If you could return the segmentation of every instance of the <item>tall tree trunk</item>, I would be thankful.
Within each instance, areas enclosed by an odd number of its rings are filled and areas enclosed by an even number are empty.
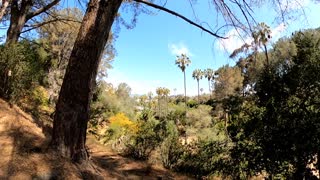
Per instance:
[[[80,163],[87,160],[88,154],[85,148],[86,138],[87,123],[89,119],[90,104],[94,84],[100,60],[109,35],[110,30],[122,1],[123,0],[90,0],[77,38],[74,45],[61,89],[54,118],[52,140],[50,146],[59,152],[62,156],[70,158],[75,162]]]
[[[185,101],[185,105],[187,108],[187,103],[186,90],[186,78],[185,71],[183,71],[184,75],[184,89]]]
[[[20,35],[25,24],[27,20],[27,14],[32,5],[32,1],[28,0],[23,0],[19,6],[18,2],[15,0],[13,0],[12,3],[10,18],[10,24],[7,33],[6,44],[12,44],[17,42]]]
[[[12,44],[18,42],[19,37],[22,32],[22,30],[25,25],[27,21],[41,14],[42,13],[47,11],[54,6],[60,2],[60,0],[54,0],[51,2],[36,10],[32,11],[34,3],[32,0],[23,0],[19,1],[17,0],[13,0],[11,1],[10,12],[10,24],[8,29],[7,34],[6,44]],[[5,2],[9,0],[4,0]],[[0,21],[1,19],[1,14],[0,16]]]
[[[161,102],[160,103],[161,100],[159,95],[158,98],[158,106],[159,114],[159,118],[161,118],[161,106],[160,108]]]
[[[185,110],[184,119],[185,117],[184,122],[185,123],[186,123],[187,113],[187,103],[186,88],[186,79],[185,70],[183,71],[184,75],[184,87],[185,101]],[[187,137],[186,124],[185,127],[185,145],[187,142]]]
[[[0,22],[5,14],[7,8],[9,4],[9,0],[2,0],[2,6],[0,8]]]
[[[208,84],[209,90],[210,100],[211,98],[211,92],[210,83],[210,79],[208,79]]]
[[[200,100],[199,95],[200,95],[199,90],[199,80],[197,80],[198,88],[198,104],[200,104]]]
[[[264,46],[264,51],[266,58],[266,63],[268,69],[269,67],[269,60],[267,48],[265,43],[263,46]]]

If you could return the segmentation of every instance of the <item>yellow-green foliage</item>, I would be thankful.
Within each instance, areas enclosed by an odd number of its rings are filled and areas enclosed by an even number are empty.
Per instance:
[[[110,128],[116,129],[120,129],[121,130],[125,133],[129,132],[130,133],[136,133],[138,130],[138,124],[130,120],[129,119],[124,113],[117,113],[116,115],[109,118],[110,124]]]
[[[49,97],[47,90],[42,86],[35,86],[33,90],[31,92],[31,98],[34,102],[35,103],[39,105],[40,106],[44,106],[48,105],[48,101]]]

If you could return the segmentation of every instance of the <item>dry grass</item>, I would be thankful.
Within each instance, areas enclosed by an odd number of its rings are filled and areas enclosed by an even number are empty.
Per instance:
[[[48,140],[43,133],[41,128],[37,126],[31,116],[27,114],[14,105],[11,109],[6,102],[0,99],[0,156],[2,157],[0,160],[0,179],[66,179],[82,179],[80,173],[78,173],[77,167],[71,163],[61,158],[52,152],[50,153],[46,151]]]
[[[72,163],[69,160],[62,158],[54,152],[48,151],[47,147],[50,137],[48,132],[51,126],[47,124],[48,120],[41,120],[41,116],[37,119],[33,118],[28,114],[24,112],[16,106],[11,107],[4,101],[0,99],[0,179],[21,179],[25,180],[32,179],[76,179],[152,179],[191,179],[185,176],[175,174],[165,169],[160,166],[152,165],[146,162],[133,160],[128,158],[124,158],[108,148],[97,143],[93,137],[88,136],[87,144],[91,153],[91,161],[85,166],[79,166]]]

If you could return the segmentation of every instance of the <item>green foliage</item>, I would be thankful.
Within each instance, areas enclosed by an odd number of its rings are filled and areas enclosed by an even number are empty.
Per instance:
[[[1,96],[11,101],[15,102],[24,96],[31,88],[33,83],[41,83],[42,85],[46,69],[47,57],[44,52],[40,51],[38,46],[26,41],[22,41],[22,42],[8,46],[1,46],[0,49],[0,88],[0,96]],[[37,54],[40,52],[42,54]]]
[[[100,81],[94,93],[91,105],[91,113],[90,122],[92,126],[96,126],[96,125],[105,121],[110,117],[120,112],[125,112],[126,116],[127,116],[131,119],[136,119],[135,114],[135,107],[136,103],[134,98],[130,97],[131,91],[127,84],[123,83],[116,88],[115,88],[110,84],[103,81]]]
[[[227,151],[225,146],[221,143],[216,141],[199,141],[191,146],[183,155],[181,159],[175,168],[178,171],[187,173],[191,173],[198,178],[199,178],[213,174],[217,174],[221,169],[223,166],[224,159],[227,157],[226,154]]]
[[[113,149],[118,151],[120,152],[124,150],[129,142],[131,137],[137,133],[139,127],[138,123],[131,120],[123,113],[118,113],[115,115],[110,117],[109,120],[109,124],[107,128],[99,128],[93,132],[94,134],[99,136],[100,137],[100,141],[105,144],[111,144]]]
[[[187,105],[189,108],[193,108],[197,106],[198,104],[198,102],[196,101],[197,100],[191,99],[187,101]]]
[[[179,134],[177,128],[174,123],[173,121],[169,121],[166,125],[166,137],[163,141],[161,145],[160,150],[161,160],[164,167],[167,168],[171,169],[175,167],[183,154],[184,150],[184,148],[179,140]]]
[[[200,137],[200,136],[207,139],[211,137],[208,137],[213,134],[209,133],[211,134],[202,134],[204,133],[204,129],[212,127],[213,123],[212,122],[212,118],[210,114],[212,108],[210,106],[204,105],[200,105],[196,108],[193,108],[188,111],[187,114],[186,123],[187,135],[193,137]]]
[[[161,127],[161,123],[159,121],[152,119],[150,119],[146,122],[140,123],[139,129],[137,133],[132,137],[132,142],[127,145],[127,148],[124,153],[127,156],[137,159],[145,160],[149,158],[151,152],[158,146],[162,139],[162,137],[158,134],[162,131]]]
[[[229,67],[228,65],[220,68],[215,72],[219,75],[215,78],[215,84],[214,82],[215,91],[214,91],[216,99],[220,100],[231,95],[235,95],[240,93],[243,87],[243,77],[241,73],[241,69],[237,67]]]
[[[49,100],[49,96],[47,90],[42,86],[35,86],[31,92],[31,98],[33,102],[41,106],[48,106]]]
[[[182,123],[184,124],[185,122],[185,115],[186,115],[185,111],[185,107],[183,103],[181,102],[177,104],[174,103],[169,105],[169,113],[167,117],[168,120],[172,120],[173,121],[177,124]]]
[[[231,150],[230,167],[232,167],[229,173],[235,175],[239,178],[247,178],[253,175],[266,171],[269,176],[274,178],[305,179],[313,178],[310,169],[306,166],[314,161],[314,157],[319,155],[320,129],[319,119],[320,85],[319,78],[320,74],[320,33],[317,31],[310,30],[302,33],[298,32],[290,39],[275,45],[273,52],[278,55],[272,56],[269,67],[260,72],[260,75],[255,87],[256,94],[251,97],[226,99],[224,103],[224,108],[229,110],[230,114],[230,124],[228,127],[228,131],[232,140],[235,145]],[[287,52],[287,48],[291,49]]]

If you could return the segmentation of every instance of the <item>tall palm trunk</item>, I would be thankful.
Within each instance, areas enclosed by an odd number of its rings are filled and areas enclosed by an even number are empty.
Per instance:
[[[198,90],[198,104],[200,103],[200,99],[199,96],[200,98],[199,85],[199,80],[197,78]]]
[[[185,71],[183,71],[184,75],[184,88],[185,102],[185,107],[187,110],[187,103],[186,90],[186,78]]]
[[[210,80],[208,78],[208,84],[209,90],[210,100],[211,98],[211,93]]]
[[[56,110],[54,118],[52,139],[50,147],[56,150],[65,157],[71,158],[75,162],[82,162],[88,160],[88,154],[85,148],[86,138],[87,123],[89,119],[90,104],[99,62],[100,62],[102,54],[108,38],[110,30],[122,1],[123,0],[90,0],[78,35],[74,45],[59,96],[58,102],[56,106]]]
[[[186,122],[187,114],[187,103],[186,88],[186,79],[185,70],[183,71],[184,75],[184,87],[185,101],[185,109],[184,122]],[[187,145],[187,139],[186,124],[185,127],[185,142]]]
[[[268,69],[269,67],[269,60],[267,48],[265,43],[263,46],[264,46],[264,51],[266,58],[266,62]]]
[[[161,110],[161,106],[160,108],[161,104],[160,100],[161,101],[160,96],[159,95],[158,98],[158,109],[159,113],[158,111],[159,115],[159,118],[161,118],[161,113],[162,115]]]

